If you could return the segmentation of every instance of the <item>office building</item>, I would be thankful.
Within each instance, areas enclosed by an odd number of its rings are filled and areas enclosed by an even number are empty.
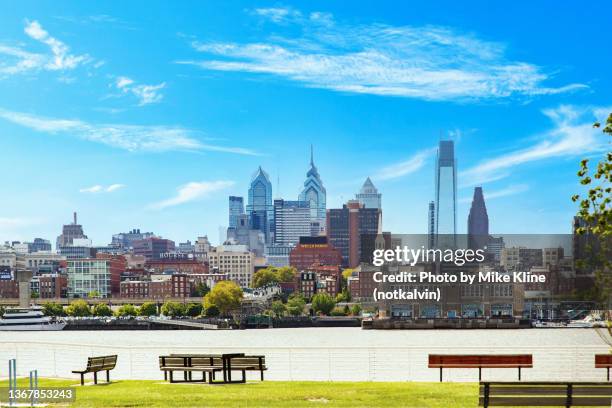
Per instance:
[[[430,201],[428,208],[428,248],[433,249],[435,246],[435,235],[436,237],[435,230],[435,201]]]
[[[274,212],[272,200],[272,186],[268,175],[260,166],[252,177],[248,194],[247,212],[250,228],[259,230],[264,233],[266,243],[272,242],[272,232],[274,220]]]
[[[327,234],[330,244],[334,247],[339,250],[342,256],[342,266],[352,268],[358,266],[360,262],[365,261],[370,258],[375,247],[375,240],[377,235],[381,233],[381,223],[382,213],[380,209],[372,208],[364,208],[357,200],[351,200],[340,209],[329,209],[327,212]]]
[[[134,241],[133,244],[133,253],[136,255],[143,255],[147,260],[156,259],[160,259],[162,255],[167,253],[174,252],[175,248],[175,244],[173,240],[164,239],[156,237],[151,237],[142,240]]]
[[[382,209],[382,204],[381,195],[376,188],[369,177],[365,181],[359,192],[356,195],[356,199],[366,208],[371,208]]]
[[[251,285],[254,272],[255,255],[249,251],[246,245],[220,245],[212,250],[208,255],[209,261],[209,267],[212,273],[227,274],[228,278],[236,283],[243,288],[247,288]]]
[[[305,270],[315,265],[327,265],[338,266],[342,264],[342,256],[339,250],[330,244],[326,236],[319,236],[317,237],[301,237],[297,246],[290,251],[289,258],[290,266],[294,267],[299,271]]]
[[[304,187],[297,200],[309,203],[311,218],[311,235],[316,236],[325,232],[326,222],[326,191],[317,169],[314,163],[313,150],[311,145],[311,151],[310,168],[307,173],[307,177],[304,183]]]
[[[264,255],[267,265],[275,267],[281,267],[290,266],[290,254],[291,250],[296,246],[294,245],[279,245],[276,244],[272,245],[265,245]]]
[[[56,248],[73,245],[73,239],[87,239],[87,237],[84,233],[82,225],[78,224],[77,218],[77,214],[75,211],[73,214],[73,223],[69,224],[63,226],[61,235],[57,237],[56,244]]]
[[[89,259],[71,259],[67,260],[67,275],[68,277],[67,290],[68,297],[86,298],[91,292],[96,293],[102,297],[111,297],[111,260],[107,259],[101,259],[91,258]]]
[[[150,238],[155,237],[155,234],[151,232],[145,232],[141,233],[140,229],[134,229],[126,233],[121,233],[113,235],[112,238],[111,247],[118,247],[127,250],[133,248],[133,242],[137,241]]]
[[[296,245],[299,241],[300,237],[311,235],[311,213],[310,204],[305,201],[292,201],[277,199],[274,202],[274,243],[278,245]]]
[[[438,150],[436,163],[435,186],[436,201],[435,206],[436,218],[435,222],[436,232],[436,246],[440,248],[452,248],[456,247],[456,207],[457,170],[453,141],[440,141]]]
[[[234,245],[245,245],[252,253],[253,251],[258,257],[263,255],[266,242],[264,233],[260,228],[254,227],[250,224],[249,215],[243,214],[237,217],[237,225],[234,227],[229,227],[227,230],[227,238],[224,242]],[[259,226],[260,224],[255,225]],[[255,217],[257,219],[256,214]]]
[[[237,221],[238,216],[244,214],[244,204],[243,197],[235,196],[229,196],[229,227],[236,227]]]
[[[489,220],[483,194],[482,187],[475,187],[473,198],[468,218],[468,223],[467,227],[468,235],[468,247],[475,250],[485,248],[489,240]]]

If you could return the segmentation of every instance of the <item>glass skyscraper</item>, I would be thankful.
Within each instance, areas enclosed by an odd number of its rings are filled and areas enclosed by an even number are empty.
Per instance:
[[[326,223],[326,192],[319,174],[315,165],[314,166],[313,150],[311,145],[311,153],[310,168],[307,174],[307,178],[304,184],[304,188],[299,196],[299,201],[304,201],[310,204],[312,230],[314,236],[319,234],[314,234],[316,232],[320,233],[324,231]]]
[[[237,196],[229,196],[229,227],[237,227],[237,220],[240,215],[244,214],[244,208],[243,197]]]
[[[264,233],[266,242],[271,243],[271,231],[274,224],[274,211],[272,199],[272,185],[268,175],[260,166],[252,178],[248,192],[248,198],[247,213],[252,229],[258,229]]]
[[[468,247],[474,249],[482,249],[488,244],[489,238],[489,221],[486,207],[484,199],[482,187],[475,187],[474,194],[468,218]]]
[[[360,190],[356,195],[356,199],[366,208],[373,208],[382,209],[381,202],[381,195],[376,188],[369,177],[368,177]]]
[[[435,180],[436,196],[435,208],[436,214],[436,220],[435,224],[436,232],[436,246],[440,248],[456,247],[456,209],[457,169],[453,141],[440,141],[437,155]]]

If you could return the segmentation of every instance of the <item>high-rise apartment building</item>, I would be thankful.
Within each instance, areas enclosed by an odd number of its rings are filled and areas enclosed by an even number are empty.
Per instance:
[[[363,207],[357,200],[351,200],[340,209],[331,209],[327,210],[327,234],[330,244],[341,252],[343,266],[352,268],[358,266],[361,261],[371,258],[371,253],[366,253],[374,250],[376,236],[381,233],[381,219],[382,213],[380,209]]]
[[[229,196],[229,227],[236,227],[237,223],[237,219],[240,215],[244,214],[244,202],[243,197],[237,196]]]
[[[359,192],[356,195],[356,199],[366,208],[371,208],[382,209],[382,196],[374,185],[369,177],[365,181]]]
[[[325,231],[326,221],[326,190],[324,186],[314,162],[313,150],[311,145],[311,151],[310,168],[307,173],[307,177],[304,183],[304,187],[298,198],[301,201],[308,202],[310,207],[311,221],[311,235],[317,235],[321,234]]]
[[[274,202],[274,243],[278,245],[296,245],[299,241],[300,237],[311,236],[311,211],[310,204],[305,201],[290,201],[277,198]]]
[[[489,239],[489,221],[486,207],[484,199],[482,187],[475,187],[473,198],[468,218],[468,223],[467,227],[468,235],[468,247],[472,249],[482,249],[487,246]]]
[[[451,248],[456,247],[456,207],[457,169],[453,141],[440,141],[437,154],[435,179],[436,201],[435,205],[436,217],[435,225],[436,229],[436,246],[440,248]]]
[[[248,202],[246,211],[249,219],[249,223],[252,229],[257,229],[264,233],[266,243],[272,242],[272,229],[274,221],[274,213],[272,199],[272,185],[268,175],[260,166],[251,179],[250,187],[248,193]]]
[[[62,229],[62,234],[57,237],[56,244],[56,248],[59,249],[60,247],[69,246],[73,245],[73,241],[76,237],[78,239],[80,238],[87,239],[87,237],[84,233],[82,225],[78,224],[77,219],[77,214],[75,211],[73,214],[73,223],[64,225]]]
[[[88,259],[82,259],[68,260],[67,263],[68,288],[67,289],[68,297],[86,297],[93,292],[102,297],[109,297],[111,294],[111,260],[107,259],[100,259],[90,258]]]

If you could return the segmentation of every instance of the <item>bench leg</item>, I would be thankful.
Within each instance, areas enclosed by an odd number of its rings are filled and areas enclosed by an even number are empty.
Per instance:
[[[167,371],[164,370],[163,372],[164,374],[164,381],[167,381]]]
[[[264,381],[264,371],[262,370],[260,370],[260,373],[261,381]]]
[[[518,380],[521,381],[521,367],[518,367]]]
[[[173,377],[173,371],[169,371],[169,380],[170,378],[169,382],[172,383],[174,382]]]
[[[106,373],[106,382],[109,383],[110,383],[110,379],[109,370],[107,370]]]
[[[242,381],[240,382],[245,383],[246,383],[246,370],[242,370]]]
[[[94,372],[94,384],[97,384],[97,372]]]
[[[607,367],[607,381],[610,382],[610,367]]]
[[[482,370],[481,372],[482,368],[480,366],[479,368],[479,382],[481,381],[482,377]]]
[[[84,386],[84,373],[82,373],[81,372],[80,377],[81,386]]]
[[[440,382],[444,381],[443,380],[443,370],[441,366],[440,368]]]

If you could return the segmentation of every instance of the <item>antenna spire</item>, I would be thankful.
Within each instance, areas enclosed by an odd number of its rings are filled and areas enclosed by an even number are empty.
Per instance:
[[[310,162],[311,166],[314,166],[314,159],[313,146],[311,143],[311,157]]]

